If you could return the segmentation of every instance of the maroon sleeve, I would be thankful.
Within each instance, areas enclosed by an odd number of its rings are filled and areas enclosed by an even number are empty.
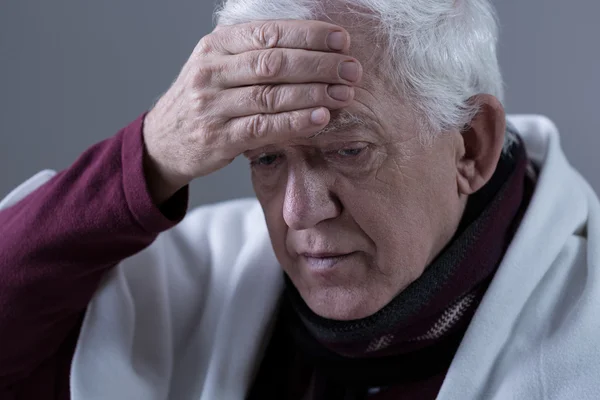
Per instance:
[[[62,364],[51,360],[56,357],[65,359],[65,350],[70,364],[74,347],[65,344],[74,341],[85,309],[105,272],[121,260],[138,252],[151,244],[160,232],[172,227],[183,218],[187,208],[187,187],[176,194],[161,211],[154,204],[147,190],[143,167],[143,115],[113,137],[90,148],[69,168],[61,172],[17,204],[0,212],[0,397],[24,398],[17,394],[26,382],[35,377],[38,369]],[[56,388],[48,388],[42,399],[54,399]]]

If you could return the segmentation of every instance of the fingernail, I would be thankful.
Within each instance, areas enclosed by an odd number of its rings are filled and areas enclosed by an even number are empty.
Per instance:
[[[351,88],[349,86],[343,85],[330,85],[327,90],[329,95],[330,96],[334,99],[341,101],[347,101],[350,97],[351,92]]]
[[[328,35],[327,40],[327,44],[330,49],[337,51],[343,50],[345,46],[346,42],[346,34],[342,32],[336,31],[338,32],[333,32]]]
[[[325,110],[322,108],[318,108],[320,109],[314,110],[311,114],[311,122],[317,125],[321,125],[321,124],[325,123],[327,117],[326,114]]]
[[[340,63],[339,68],[339,76],[343,79],[353,82],[359,80],[359,68],[358,64],[352,61],[348,61]]]

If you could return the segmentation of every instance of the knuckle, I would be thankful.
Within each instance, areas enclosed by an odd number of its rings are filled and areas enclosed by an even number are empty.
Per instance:
[[[193,104],[198,111],[205,111],[212,101],[213,100],[213,96],[204,90],[194,90],[192,93],[191,103]]]
[[[299,131],[303,130],[305,128],[303,122],[304,120],[302,112],[291,112],[293,113],[289,113],[287,117],[286,116],[285,126],[288,132],[292,132]]]
[[[323,84],[317,84],[315,85],[311,85],[308,91],[307,96],[311,102],[311,104],[320,104],[324,102],[327,98],[326,91],[327,93],[327,85]]]
[[[258,114],[249,118],[249,125],[247,131],[251,138],[255,139],[259,139],[263,138],[268,134],[270,127],[269,121],[267,116],[262,114]]]
[[[256,75],[262,78],[273,78],[279,76],[283,68],[284,60],[284,56],[283,52],[277,49],[271,49],[273,50],[261,51],[259,52],[255,62],[255,71]]]
[[[251,29],[251,34],[250,36],[258,48],[267,49],[274,48],[278,46],[281,36],[281,32],[279,24],[275,22],[271,21],[267,21],[254,26]]]
[[[326,56],[321,56],[316,59],[315,64],[315,70],[319,76],[333,76],[338,77],[337,64],[333,63],[331,57]],[[335,64],[335,68],[334,65]]]
[[[277,106],[278,96],[276,87],[273,85],[263,85],[256,87],[256,94],[254,97],[258,102],[259,106],[263,112],[267,112],[271,113],[276,111]]]
[[[199,42],[197,47],[199,55],[206,55],[211,53],[214,49],[214,40],[213,36],[209,34],[209,35],[204,36]]]
[[[309,49],[311,48],[314,41],[314,40],[311,39],[311,30],[309,29],[307,29],[304,34],[303,39],[304,42],[303,43],[305,49]]]

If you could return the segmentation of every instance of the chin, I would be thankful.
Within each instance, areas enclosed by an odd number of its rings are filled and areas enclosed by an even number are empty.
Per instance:
[[[334,320],[347,321],[360,319],[368,317],[374,314],[381,309],[392,300],[393,296],[386,296],[379,291],[377,295],[373,295],[377,291],[371,291],[361,288],[328,287],[328,288],[313,289],[308,293],[300,293],[308,307],[316,314],[323,318]]]

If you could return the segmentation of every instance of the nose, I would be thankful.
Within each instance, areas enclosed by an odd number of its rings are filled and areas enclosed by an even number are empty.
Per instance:
[[[339,201],[330,190],[327,177],[320,171],[307,168],[289,170],[283,209],[283,216],[286,223],[290,229],[297,230],[302,230],[311,228],[323,221],[337,217],[341,212],[342,207]]]

